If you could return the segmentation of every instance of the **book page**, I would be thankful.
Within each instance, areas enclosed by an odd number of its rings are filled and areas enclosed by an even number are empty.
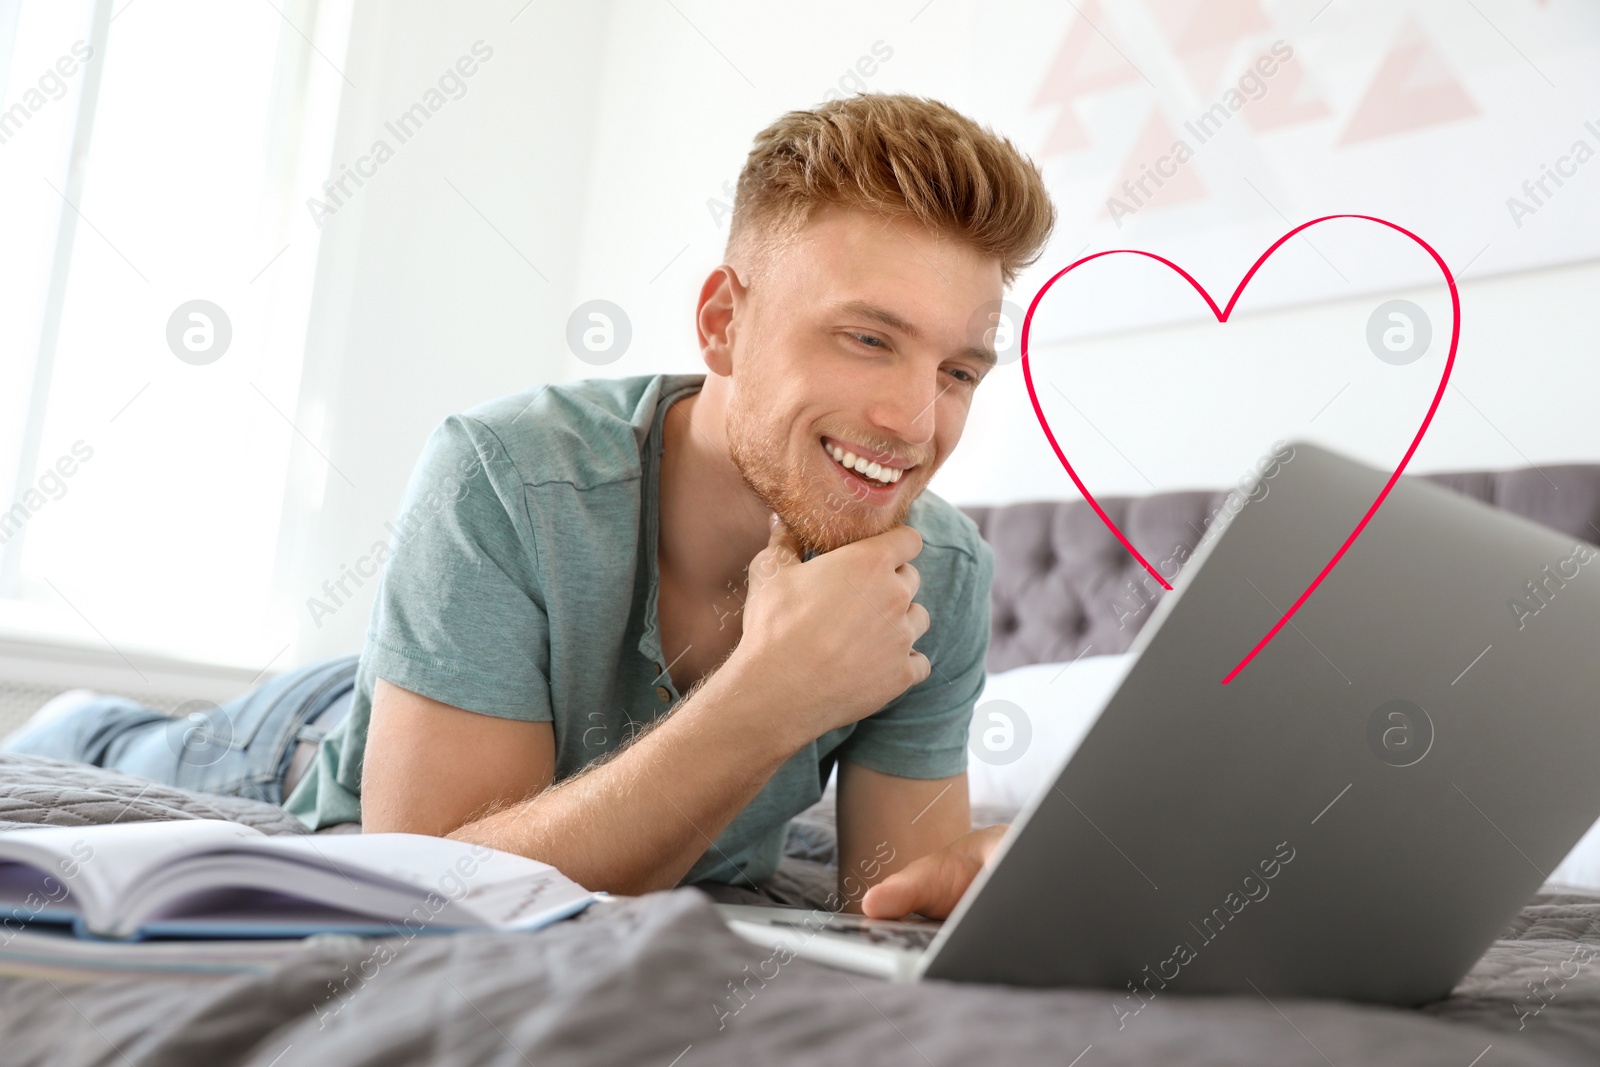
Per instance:
[[[301,838],[273,837],[242,844],[248,851],[290,856],[340,871],[355,884],[378,879],[412,888],[427,920],[442,925],[483,925],[510,928],[536,928],[558,914],[569,914],[574,903],[593,899],[593,894],[570,880],[549,864],[482,846],[426,835],[389,833],[324,835]]]
[[[47,870],[64,855],[74,859],[72,886],[88,932],[108,937],[137,937],[147,922],[170,936],[222,937],[230,925],[273,937],[269,930],[293,927],[307,934],[322,928],[304,902],[415,927],[533,929],[581,909],[596,897],[548,864],[473,844],[414,834],[265,835],[241,824],[215,820],[182,820],[19,831],[0,836],[0,861],[11,855]],[[234,890],[232,911],[214,915],[204,902]]]
[[[222,820],[164,820],[74,827],[45,827],[16,830],[0,835],[0,863],[9,860],[25,863],[60,881],[91,929],[106,929],[111,923],[118,902],[143,877],[189,855],[250,839],[264,839],[265,835],[248,826]]]

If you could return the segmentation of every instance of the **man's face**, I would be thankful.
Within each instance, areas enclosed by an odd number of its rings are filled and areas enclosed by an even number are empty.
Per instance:
[[[730,456],[753,491],[781,518],[803,548],[827,551],[902,524],[912,503],[958,443],[978,381],[992,368],[992,335],[974,327],[975,312],[1004,294],[999,262],[906,220],[829,206],[813,214],[795,243],[772,255],[767,273],[751,286],[733,321],[733,365],[726,423]],[[846,470],[839,459],[880,462],[877,471]]]

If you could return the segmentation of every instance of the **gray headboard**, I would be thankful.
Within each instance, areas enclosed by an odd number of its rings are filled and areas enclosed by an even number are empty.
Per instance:
[[[992,672],[1035,663],[1068,661],[1083,653],[1095,656],[1126,651],[1163,590],[1102,523],[1087,502],[1080,499],[963,507],[996,552],[996,571],[991,593],[992,631],[986,667]],[[1571,464],[1491,472],[1480,471],[1416,475],[1544,524],[1581,540],[1600,544],[1600,464]],[[1102,508],[1154,566],[1171,557],[1180,543],[1191,552],[1202,536],[1205,521],[1226,499],[1228,490],[1167,492],[1145,496],[1100,499]]]

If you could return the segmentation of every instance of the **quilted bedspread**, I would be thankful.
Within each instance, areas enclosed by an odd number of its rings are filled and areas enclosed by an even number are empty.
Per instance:
[[[305,826],[282,809],[255,801],[219,795],[194,793],[133,776],[82,764],[37,757],[0,753],[0,831],[38,825],[68,826],[187,818],[224,819],[247,824],[266,833],[307,833]]]
[[[1459,1067],[1600,1063],[1600,898],[1545,887],[1446,1000],[1418,1010],[1246,997],[1159,997],[1134,1017],[1119,1020],[1108,991],[1078,989],[1043,991],[937,983],[894,985],[795,960],[776,964],[773,952],[741,941],[721,924],[706,893],[690,887],[607,903],[537,933],[310,941],[295,956],[254,973],[227,977],[87,980],[0,978],[0,1062],[9,1067],[40,1065],[315,1065],[638,1064],[679,1067],[713,1064],[1045,1064],[1096,1067],[1109,1064],[1452,1065]],[[191,794],[97,770],[0,757],[0,827],[178,817],[231,817],[270,832],[298,832],[300,825],[266,804]],[[794,902],[827,884],[825,820],[801,820],[801,833],[768,895]]]

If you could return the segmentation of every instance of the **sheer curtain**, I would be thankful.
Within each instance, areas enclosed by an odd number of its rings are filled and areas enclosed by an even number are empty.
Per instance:
[[[306,204],[327,176],[340,94],[350,84],[340,69],[351,16],[349,0],[0,0],[0,371],[0,493],[0,627],[133,653],[154,652],[265,669],[292,635],[293,621],[273,612],[270,592],[292,442],[319,233]]]

